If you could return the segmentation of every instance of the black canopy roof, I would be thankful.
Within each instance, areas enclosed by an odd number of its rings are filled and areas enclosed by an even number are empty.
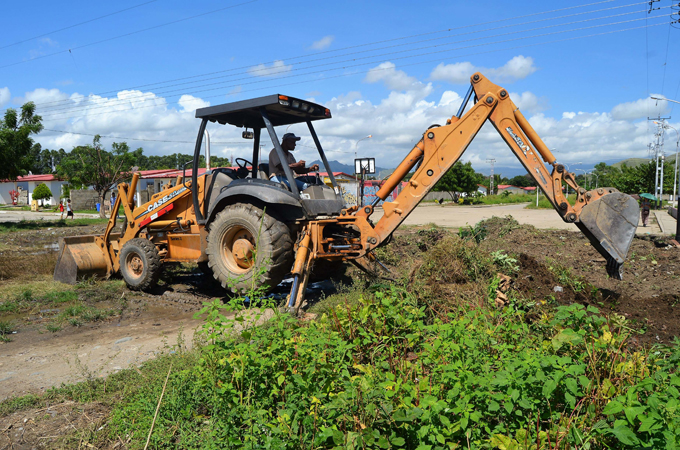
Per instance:
[[[276,94],[267,96],[203,108],[196,110],[196,117],[223,124],[230,124],[238,127],[257,128],[264,128],[265,125],[261,115],[260,108],[264,108],[273,126],[279,126],[331,118],[331,114],[324,106],[291,97]]]

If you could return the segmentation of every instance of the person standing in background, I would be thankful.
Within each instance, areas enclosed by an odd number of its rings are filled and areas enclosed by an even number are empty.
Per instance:
[[[69,199],[68,198],[66,208],[67,214],[67,218],[70,217],[73,219],[74,219],[74,215],[71,204],[71,200]]]
[[[61,214],[60,216],[60,220],[63,220],[64,212],[64,207],[63,200],[60,200],[59,205],[59,209]]]
[[[641,217],[643,225],[643,227],[647,227],[648,225],[648,220],[650,213],[651,205],[651,201],[647,198],[642,197],[640,200],[641,200]]]

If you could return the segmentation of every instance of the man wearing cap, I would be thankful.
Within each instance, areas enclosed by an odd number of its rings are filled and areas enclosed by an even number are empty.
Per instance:
[[[319,169],[318,163],[307,168],[305,166],[306,164],[304,160],[298,162],[290,152],[295,150],[296,144],[301,138],[292,133],[285,133],[282,139],[281,146],[284,152],[286,158],[286,162],[292,171],[297,174],[305,174]],[[283,166],[281,162],[278,154],[275,148],[270,152],[269,159],[270,180],[277,182],[281,182],[285,184],[290,188],[290,184],[286,177]],[[306,189],[310,185],[296,178],[295,181],[299,191]]]

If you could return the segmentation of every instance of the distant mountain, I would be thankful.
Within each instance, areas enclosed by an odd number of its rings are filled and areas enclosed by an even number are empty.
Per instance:
[[[348,164],[344,164],[338,161],[334,160],[329,160],[329,164],[333,172],[343,172],[354,176],[354,167]],[[386,176],[395,169],[387,169],[379,167],[376,167],[376,176],[380,178]],[[309,165],[318,164],[322,170],[324,168],[323,163],[319,159],[307,164]]]
[[[619,168],[625,163],[628,167],[636,167],[643,164],[649,163],[651,159],[649,158],[631,158],[612,164],[612,166]],[[666,156],[666,162],[675,163],[675,153]]]

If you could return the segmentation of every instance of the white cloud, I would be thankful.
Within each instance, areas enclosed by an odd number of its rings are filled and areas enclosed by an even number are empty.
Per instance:
[[[643,98],[632,102],[622,103],[617,105],[611,110],[611,114],[614,119],[621,120],[633,120],[667,114],[669,110],[669,106],[667,101],[663,100],[658,101],[650,98]],[[651,94],[655,97],[662,97],[660,94]]]
[[[4,88],[0,88],[0,107],[1,107],[7,103],[8,103],[11,97],[9,88],[7,87],[2,87]]]
[[[17,99],[20,103],[24,103],[30,101],[32,101],[38,105],[42,103],[43,104],[49,104],[53,102],[63,101],[69,98],[69,95],[60,91],[60,90],[55,88],[51,89],[38,88],[31,92],[27,92],[23,98]]]
[[[311,44],[311,49],[318,50],[323,50],[327,48],[331,45],[334,40],[334,36],[330,35],[328,35],[317,41],[313,42],[312,46]]]
[[[190,95],[185,94],[181,96],[179,100],[179,104],[182,108],[184,112],[194,113],[196,109],[203,108],[210,106],[210,102],[201,99]]]
[[[382,82],[390,89],[400,91],[415,90],[419,90],[427,89],[429,94],[431,90],[431,84],[426,85],[419,81],[414,77],[407,75],[404,71],[396,70],[395,64],[390,62],[385,62],[369,70],[364,81],[371,83]]]
[[[498,68],[487,68],[476,66],[469,62],[465,62],[450,64],[445,64],[441,63],[434,69],[430,75],[430,79],[446,81],[453,84],[468,84],[472,75],[476,72],[481,72],[494,82],[501,83],[507,83],[526,78],[537,70],[533,58],[519,55],[514,57],[504,65]]]
[[[548,109],[549,107],[547,99],[543,97],[538,97],[534,94],[528,91],[527,91],[520,94],[516,93],[510,93],[511,98],[513,101],[522,111],[532,113],[537,113]]]
[[[351,163],[356,149],[358,156],[374,156],[380,167],[396,167],[431,124],[443,125],[459,108],[463,92],[448,90],[435,94],[434,88],[390,63],[384,63],[368,71],[365,81],[387,85],[388,92],[377,98],[369,98],[358,91],[348,91],[329,100],[318,100],[331,110],[334,119],[315,122],[315,127],[330,159]],[[38,113],[43,115],[46,128],[71,132],[174,141],[188,141],[188,143],[127,141],[134,148],[142,145],[146,154],[192,153],[199,122],[192,111],[209,103],[201,98],[187,95],[180,98],[179,104],[166,104],[166,99],[151,92],[123,91],[109,98],[92,95],[67,94],[57,90],[38,89],[24,96],[37,102],[64,100],[64,105],[74,109],[67,115],[38,106]],[[568,163],[583,162],[583,168],[601,161],[616,161],[631,157],[645,157],[647,144],[651,138],[646,120],[623,119],[613,112],[583,111],[552,111],[547,115],[548,100],[529,91],[510,94],[549,148],[554,149],[558,161]],[[521,165],[492,126],[486,123],[461,160],[471,161],[478,171],[488,173],[487,157],[496,158],[497,167],[513,167],[521,171]],[[243,141],[236,127],[209,124],[214,155],[250,158],[252,141]],[[91,142],[93,137],[44,131],[35,138],[46,148],[70,148]],[[296,152],[296,158],[310,162],[319,158],[306,128],[303,123],[289,129],[303,138]],[[263,154],[265,158],[271,143],[265,137]],[[374,136],[356,145],[357,141],[370,134]],[[110,147],[111,139],[103,138],[104,145]],[[680,123],[670,123],[675,127],[680,129]]]
[[[291,71],[293,65],[285,65],[283,61],[277,59],[272,65],[268,66],[264,64],[260,64],[249,69],[248,71],[251,75],[261,77],[275,77],[280,76],[286,73]]]
[[[40,38],[40,42],[50,47],[56,47],[59,45],[58,42],[53,40],[48,37],[46,37],[41,39]]]

